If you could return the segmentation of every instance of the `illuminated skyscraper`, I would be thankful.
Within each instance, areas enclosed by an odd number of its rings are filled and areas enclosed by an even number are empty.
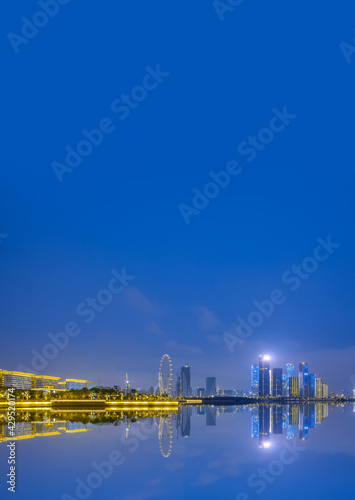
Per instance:
[[[259,397],[266,397],[271,395],[270,386],[270,369],[269,356],[265,355],[260,355],[259,358]]]
[[[131,387],[130,382],[128,378],[128,374],[126,372],[126,393],[130,393],[131,389]]]
[[[309,384],[308,393],[308,397],[309,397],[313,398],[315,395],[315,375],[313,374],[309,374],[308,378]]]
[[[282,368],[274,368],[272,372],[272,396],[275,397],[281,397],[282,395]]]
[[[309,388],[308,381],[308,364],[304,362],[303,362],[299,364],[299,388],[300,396],[303,397],[308,397],[308,386]]]
[[[298,397],[300,396],[299,387],[299,378],[297,377],[290,377],[289,380],[289,396],[292,397]]]
[[[322,392],[323,394],[322,387],[322,379],[320,378],[316,378],[315,381],[315,397],[318,398],[322,398]]]
[[[285,386],[287,396],[289,396],[289,381],[290,377],[295,377],[295,369],[294,364],[288,363],[286,365],[286,388]]]
[[[256,396],[259,394],[259,368],[258,364],[252,364],[251,367],[251,386],[252,394]]]

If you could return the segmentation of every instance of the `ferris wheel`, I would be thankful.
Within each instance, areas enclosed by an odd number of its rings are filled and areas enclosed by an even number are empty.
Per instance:
[[[158,377],[158,384],[160,395],[165,394],[171,395],[171,393],[173,378],[172,362],[170,357],[168,354],[164,354],[161,360],[160,365]]]

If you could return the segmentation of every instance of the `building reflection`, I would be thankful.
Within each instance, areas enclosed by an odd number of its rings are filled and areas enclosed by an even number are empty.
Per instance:
[[[262,448],[269,446],[270,439],[270,435],[280,435],[285,434],[286,439],[293,439],[297,437],[302,440],[306,440],[309,438],[310,430],[322,423],[323,419],[328,417],[328,404],[318,403],[313,404],[301,405],[261,405],[257,407],[253,407],[251,414],[251,435],[252,439],[259,439],[259,446]]]
[[[250,413],[251,419],[251,438],[257,440],[260,448],[269,448],[272,436],[283,436],[287,439],[296,439],[307,440],[311,434],[311,430],[322,423],[324,419],[328,417],[328,404],[316,403],[304,405],[273,405],[207,406],[193,406],[183,405],[176,407],[161,409],[142,408],[135,410],[120,409],[82,410],[67,410],[59,411],[51,409],[22,409],[16,413],[16,425],[15,430],[11,431],[7,424],[5,411],[0,412],[0,443],[12,440],[87,432],[93,429],[95,425],[106,425],[123,426],[126,439],[134,429],[133,422],[149,420],[151,426],[157,426],[160,450],[164,457],[170,457],[173,443],[173,431],[175,427],[177,439],[181,438],[188,439],[193,431],[193,417],[201,419],[203,424],[208,427],[215,427],[218,423],[219,416],[224,413]]]

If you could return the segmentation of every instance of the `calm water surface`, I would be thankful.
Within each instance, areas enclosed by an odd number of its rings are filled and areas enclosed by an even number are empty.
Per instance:
[[[333,500],[354,498],[355,414],[353,405],[338,407],[323,405],[308,406],[180,407],[178,411],[102,412],[63,412],[23,411],[18,414],[16,448],[16,499],[21,500],[81,499],[130,500],[161,499],[224,499],[243,500],[260,498],[266,500],[304,499]],[[0,426],[0,498],[12,498],[7,490],[6,475],[10,470],[7,462],[11,437],[7,425]]]

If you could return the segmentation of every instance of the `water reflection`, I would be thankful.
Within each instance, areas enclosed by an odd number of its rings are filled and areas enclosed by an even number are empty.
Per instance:
[[[173,444],[173,429],[175,428],[177,439],[182,438],[188,439],[192,432],[191,419],[193,415],[205,416],[205,425],[209,427],[217,425],[218,416],[224,413],[250,413],[251,423],[251,438],[257,440],[260,448],[269,448],[272,435],[284,435],[287,440],[297,437],[301,440],[307,440],[310,434],[310,430],[323,422],[328,416],[329,404],[316,403],[304,405],[254,405],[232,406],[182,406],[172,409],[107,410],[87,410],[73,411],[69,410],[57,411],[50,409],[26,409],[16,412],[16,427],[14,435],[10,435],[10,431],[6,419],[6,413],[0,413],[0,442],[16,439],[26,439],[41,436],[50,436],[66,433],[88,432],[93,429],[95,425],[124,425],[126,430],[126,438],[128,438],[131,424],[139,420],[149,419],[151,424],[158,428],[158,434],[160,450],[163,456],[167,458],[171,455]]]

